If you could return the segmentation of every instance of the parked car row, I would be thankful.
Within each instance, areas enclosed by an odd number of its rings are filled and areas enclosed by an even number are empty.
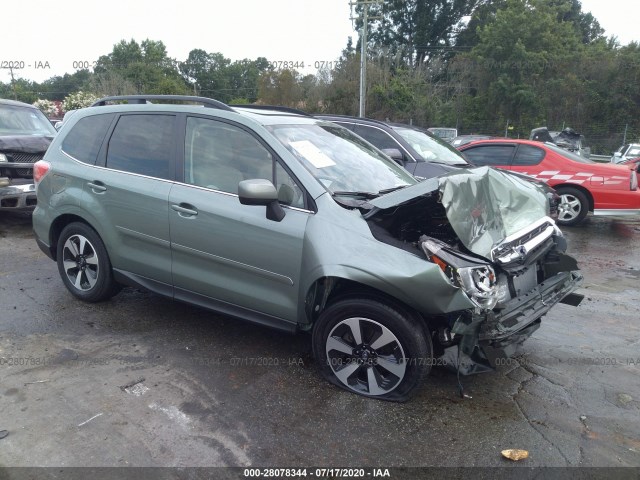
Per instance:
[[[545,181],[558,192],[561,198],[557,222],[561,225],[575,225],[581,222],[590,210],[595,215],[619,216],[640,214],[640,194],[637,175],[626,166],[597,163],[558,146],[554,143],[511,139],[476,140],[459,148],[469,161],[475,165],[486,165],[521,173]]]
[[[414,394],[436,359],[464,374],[490,370],[540,327],[542,317],[559,301],[577,306],[583,297],[575,293],[583,278],[574,259],[566,254],[566,240],[550,216],[548,192],[538,183],[503,170],[469,166],[455,150],[417,129],[341,117],[330,121],[289,111],[232,107],[203,97],[147,96],[107,97],[69,117],[42,159],[33,166],[38,202],[32,217],[38,246],[56,262],[64,286],[77,298],[94,303],[114,296],[123,285],[138,285],[163,295],[248,321],[289,331],[308,331],[321,372],[333,384],[352,392],[375,398],[403,400]],[[397,140],[383,147],[393,159],[364,139],[368,133]]]
[[[36,202],[36,195],[33,183],[33,164],[38,160],[42,159],[56,131],[43,113],[35,107],[24,103],[10,100],[0,99],[0,210],[32,210]]]

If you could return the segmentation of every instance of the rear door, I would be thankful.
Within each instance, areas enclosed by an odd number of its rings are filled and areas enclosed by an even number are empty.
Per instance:
[[[163,284],[167,295],[171,290],[171,258],[168,213],[168,198],[175,176],[176,128],[176,116],[171,114],[123,114],[117,118],[101,151],[98,162],[84,188],[92,204],[92,213],[104,227],[107,244],[113,268],[124,273],[136,275],[138,281],[146,279],[160,283],[154,287],[162,290]]]
[[[312,212],[308,207],[305,193],[268,146],[252,132],[241,125],[208,117],[188,116],[184,128],[182,181],[176,184],[170,193],[169,208],[173,263],[172,267],[176,298],[194,302],[259,322],[277,326],[296,324],[302,253],[306,223]],[[265,177],[277,186],[286,215],[281,222],[266,219],[266,207],[241,205],[237,195],[238,181]]]

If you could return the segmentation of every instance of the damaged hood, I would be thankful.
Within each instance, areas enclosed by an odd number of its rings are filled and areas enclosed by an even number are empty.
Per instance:
[[[10,152],[33,153],[33,154],[45,152],[53,139],[53,136],[37,135],[14,135],[10,136],[0,136],[0,152]]]
[[[368,218],[375,215],[377,211],[397,206],[419,196],[438,193],[450,224],[461,242],[472,252],[488,259],[492,259],[492,250],[506,239],[548,216],[548,199],[539,187],[528,181],[490,167],[479,167],[449,173],[437,178],[427,180],[369,201],[374,208],[364,218]]]

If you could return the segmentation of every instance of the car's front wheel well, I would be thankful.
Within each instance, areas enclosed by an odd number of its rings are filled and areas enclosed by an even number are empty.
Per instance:
[[[308,291],[305,304],[305,309],[309,329],[313,325],[323,311],[329,306],[339,301],[355,298],[364,299],[370,299],[385,304],[414,318],[422,324],[426,335],[432,335],[430,324],[418,311],[396,298],[382,291],[365,284],[337,277],[324,277],[317,280]]]
[[[562,184],[554,185],[553,188],[560,194],[563,189],[574,189],[582,192],[586,197],[588,201],[589,205],[589,211],[593,212],[594,208],[594,200],[592,195],[590,191],[584,187],[578,184],[568,183],[566,184]]]
[[[86,220],[79,216],[72,214],[65,214],[56,218],[52,223],[49,233],[49,247],[53,259],[57,261],[57,244],[61,233],[66,226],[75,222],[83,223],[93,228]]]

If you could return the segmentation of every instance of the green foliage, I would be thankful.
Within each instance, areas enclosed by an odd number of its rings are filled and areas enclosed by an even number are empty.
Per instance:
[[[176,61],[168,57],[165,46],[163,42],[146,39],[139,44],[133,39],[128,42],[123,40],[114,46],[111,54],[100,56],[94,69],[96,75],[110,78],[102,81],[103,88],[106,84],[111,88],[117,90],[128,89],[132,85],[136,93],[183,93],[187,91],[187,86],[180,75]],[[123,80],[123,86],[112,85],[115,78]]]
[[[285,69],[283,70],[271,70],[263,72],[258,79],[258,94],[262,103],[270,105],[275,105],[299,108],[302,97],[302,89],[300,83],[301,77],[296,71]]]
[[[387,0],[380,6],[372,5],[370,9],[370,16],[380,18],[371,22],[371,31],[369,37],[372,46],[380,48],[384,52],[388,52],[392,55],[399,54],[407,65],[419,65],[441,55],[445,48],[453,44],[456,31],[460,27],[463,17],[471,14],[480,1],[476,0]],[[362,27],[361,15],[357,25],[358,30]]]
[[[610,153],[620,145],[626,128],[628,140],[640,133],[640,45],[635,43],[622,47],[615,37],[604,39],[602,28],[591,14],[582,12],[580,0],[455,0],[451,1],[389,0],[377,12],[372,6],[371,15],[381,14],[383,19],[372,21],[367,73],[366,116],[425,126],[457,127],[461,133],[504,134],[508,122],[510,136],[528,137],[530,129],[545,125],[554,131],[569,126],[586,135],[594,152]],[[219,52],[213,53],[193,48],[183,62],[171,59],[162,41],[119,41],[110,53],[100,57],[93,71],[81,70],[38,83],[17,77],[0,85],[0,97],[26,101],[66,99],[65,108],[78,108],[92,102],[94,97],[142,93],[203,95],[234,104],[258,103],[288,106],[315,112],[356,115],[359,109],[360,54],[350,38],[338,63],[308,76],[289,70],[274,70],[265,57],[232,61]],[[459,21],[470,12],[469,21],[464,25]]]
[[[187,60],[178,66],[183,79],[198,94],[227,102],[236,97],[246,97],[251,102],[255,102],[258,97],[258,80],[261,74],[269,68],[269,62],[265,57],[259,57],[253,61],[248,59],[232,62],[220,53],[209,53],[200,49],[194,49],[189,54]]]

